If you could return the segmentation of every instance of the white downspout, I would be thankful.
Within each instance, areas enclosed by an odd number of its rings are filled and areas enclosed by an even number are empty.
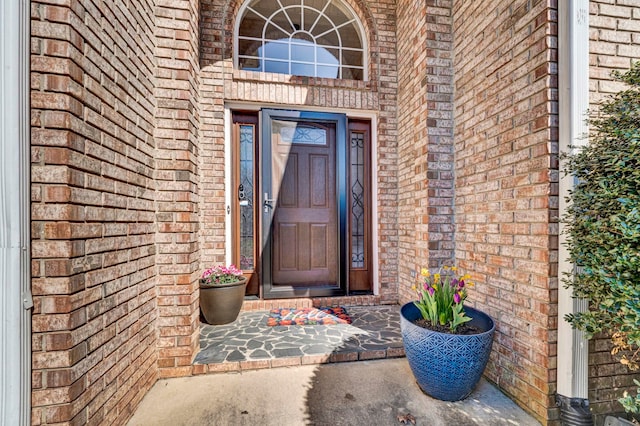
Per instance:
[[[29,425],[31,421],[30,411],[31,399],[31,312],[32,302],[30,292],[30,157],[29,64],[30,42],[30,0],[0,0],[0,425]]]
[[[559,152],[569,152],[572,147],[587,143],[588,126],[586,122],[589,103],[589,0],[563,0],[558,2],[559,21],[558,26],[559,116]],[[563,425],[582,425],[593,424],[588,402],[588,344],[582,332],[573,329],[564,317],[568,314],[586,310],[588,306],[586,301],[572,298],[572,289],[565,288],[561,280],[568,273],[572,273],[574,265],[568,261],[568,251],[565,244],[564,227],[561,223],[560,228],[559,266],[558,325],[557,371],[557,400],[561,410],[561,420]],[[559,210],[561,215],[567,211],[566,197],[573,186],[573,177],[565,176],[561,172],[559,186]]]

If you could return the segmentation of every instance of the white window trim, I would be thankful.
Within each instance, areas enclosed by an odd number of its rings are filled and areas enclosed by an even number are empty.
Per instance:
[[[351,6],[343,1],[337,0],[340,4],[343,7],[356,19],[340,25],[341,26],[354,21],[361,37],[362,42],[363,64],[363,81],[369,81],[369,49],[368,38],[359,16]],[[238,49],[239,43],[239,29],[242,19],[246,12],[252,0],[247,0],[241,6],[236,16],[233,32],[233,63],[234,69],[239,69],[239,53]],[[340,50],[360,50],[346,47],[341,47]],[[340,67],[343,67],[341,58],[339,59]],[[346,68],[358,68],[360,67],[355,67],[343,66]],[[336,0],[329,0],[326,5],[332,2]],[[322,47],[328,47],[323,45],[316,45]],[[268,22],[269,18],[264,17]]]

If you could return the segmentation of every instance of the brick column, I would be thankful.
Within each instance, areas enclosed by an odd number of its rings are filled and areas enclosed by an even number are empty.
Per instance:
[[[414,299],[416,295],[409,289],[415,280],[415,271],[422,266],[428,266],[428,204],[426,172],[427,136],[426,80],[424,75],[426,70],[426,2],[399,1],[398,6],[397,36],[398,40],[398,190],[399,264],[398,268],[399,298],[401,303]]]
[[[451,0],[438,0],[420,3],[407,1],[399,2],[398,11],[399,86],[398,113],[399,130],[398,134],[399,212],[398,218],[400,229],[399,295],[401,302],[414,299],[415,295],[409,288],[416,281],[415,272],[421,267],[436,267],[454,262],[454,239],[453,190],[454,184],[453,161],[453,72]]]
[[[496,333],[491,358],[484,374],[496,383],[518,403],[543,423],[555,416],[556,407],[551,396],[555,390],[555,367],[557,306],[558,182],[557,160],[558,140],[557,117],[557,12],[554,1],[520,2],[507,3],[498,0],[466,1],[456,0],[453,7],[455,43],[455,90],[456,256],[459,266],[471,273],[476,285],[467,300],[496,319]]]
[[[199,118],[197,96],[199,34],[198,30],[199,2],[195,0],[157,0],[155,9],[156,29],[156,51],[157,63],[155,96],[157,100],[155,139],[156,147],[157,217],[157,263],[158,269],[159,357],[160,377],[167,377],[191,374],[191,361],[196,354],[199,343],[198,274],[199,267],[198,227],[198,179],[197,160],[198,150],[197,131]]]
[[[217,0],[201,0],[201,29],[202,37],[201,44],[200,105],[200,144],[199,148],[200,206],[202,210],[200,226],[200,250],[203,267],[225,263],[225,235],[226,205],[225,200],[224,103],[225,81],[230,81],[232,77],[231,50],[224,56],[225,41],[230,44],[232,39],[231,18],[239,6],[235,1],[225,2]],[[223,26],[228,21],[228,27]]]
[[[453,94],[454,90],[453,77],[453,31],[452,0],[427,1],[426,16],[426,103],[427,153],[426,158],[428,237],[428,262],[430,268],[454,263],[454,183]]]
[[[31,163],[32,264],[34,307],[32,322],[32,424],[124,424],[146,391],[157,378],[157,358],[155,240],[155,164],[152,132],[154,107],[152,75],[155,68],[151,1],[138,0],[133,8],[123,1],[42,1],[31,1]]]

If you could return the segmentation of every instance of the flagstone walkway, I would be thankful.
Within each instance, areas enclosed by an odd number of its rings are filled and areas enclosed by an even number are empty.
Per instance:
[[[232,371],[285,366],[391,358],[404,356],[399,320],[399,305],[387,306],[346,306],[347,311],[352,319],[352,324],[318,325],[266,326],[269,311],[241,312],[237,320],[231,324],[214,326],[202,323],[200,333],[200,351],[194,360],[194,364],[206,364],[209,371]]]

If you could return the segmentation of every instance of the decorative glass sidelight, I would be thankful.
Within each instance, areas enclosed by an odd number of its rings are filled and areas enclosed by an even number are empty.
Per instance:
[[[240,215],[239,219],[240,223],[240,270],[253,270],[255,265],[254,252],[254,204],[253,200],[254,188],[254,134],[255,130],[253,125],[240,125],[240,145],[239,154],[240,170],[238,194],[240,209]]]
[[[350,143],[350,158],[351,162],[350,166],[351,170],[350,177],[351,198],[352,202],[351,209],[351,268],[365,268],[365,189],[364,185],[365,179],[365,157],[364,134],[357,132],[351,132]]]

